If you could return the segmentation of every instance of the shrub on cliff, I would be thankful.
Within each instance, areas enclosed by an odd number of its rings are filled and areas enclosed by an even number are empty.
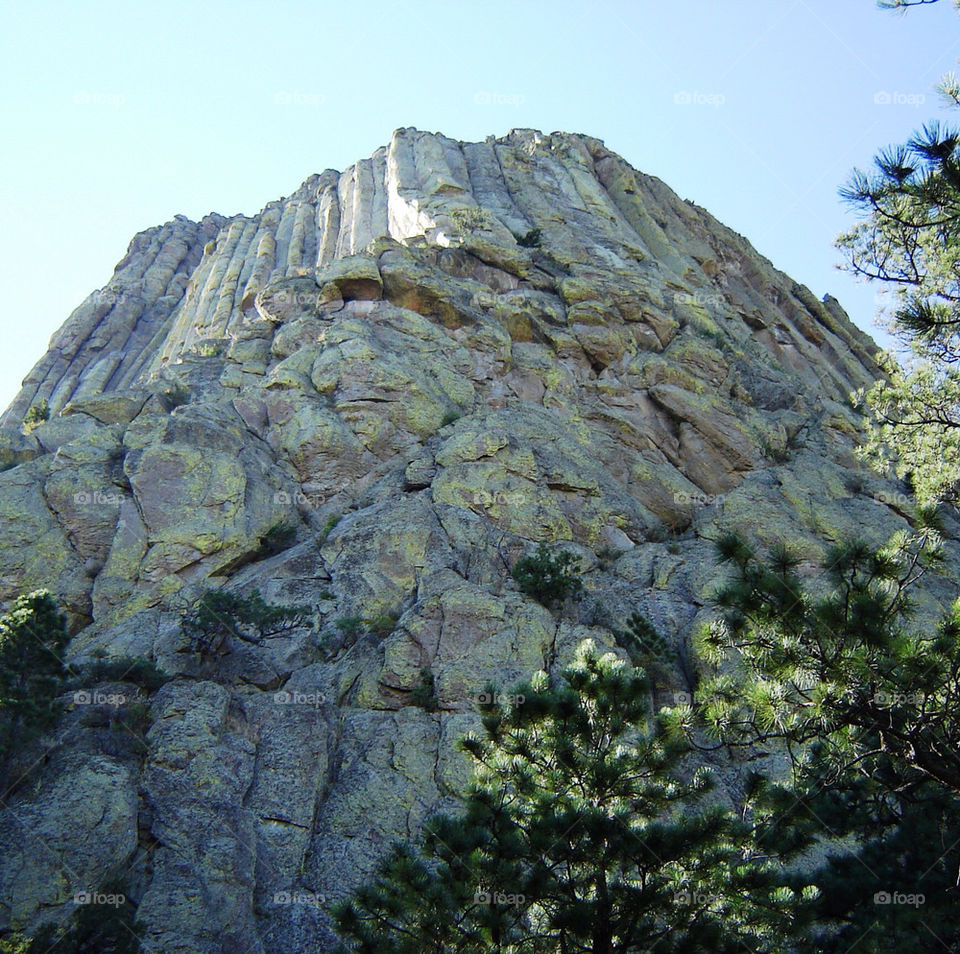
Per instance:
[[[0,718],[4,730],[0,735],[0,756],[56,723],[59,713],[57,698],[63,690],[66,676],[63,655],[68,639],[66,622],[48,591],[39,590],[18,598],[7,613],[0,617]]]
[[[489,954],[641,951],[728,952],[785,950],[776,939],[792,930],[788,916],[811,896],[802,884],[787,888],[778,866],[750,853],[754,831],[725,808],[700,802],[712,786],[708,771],[684,772],[680,765],[687,748],[650,720],[645,675],[586,641],[573,662],[553,684],[543,672],[507,696],[489,693],[481,707],[484,737],[466,737],[461,746],[473,759],[475,774],[459,818],[440,816],[429,820],[416,844],[397,845],[372,880],[333,913],[339,928],[357,954]]]
[[[546,606],[554,606],[569,597],[575,598],[579,596],[584,588],[577,568],[577,558],[573,553],[563,550],[555,556],[551,554],[547,546],[541,542],[533,555],[521,558],[513,569],[512,574],[521,592],[532,597]]]
[[[23,419],[23,426],[24,432],[28,434],[41,424],[49,420],[50,414],[48,403],[46,399],[42,399],[39,403],[30,407]]]
[[[184,631],[190,639],[192,649],[202,653],[218,652],[230,636],[249,642],[260,644],[264,638],[279,635],[307,621],[312,614],[308,606],[275,606],[266,603],[256,589],[246,596],[225,590],[211,589],[204,593],[195,608],[184,615],[182,623]]]

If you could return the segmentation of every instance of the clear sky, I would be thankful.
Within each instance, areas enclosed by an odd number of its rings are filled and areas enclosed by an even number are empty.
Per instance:
[[[875,291],[836,271],[835,235],[853,221],[836,195],[853,165],[868,165],[878,147],[905,140],[923,121],[948,115],[934,93],[934,83],[960,57],[960,18],[949,0],[898,15],[881,12],[872,0],[375,0],[242,2],[4,0],[0,5],[0,124],[4,141],[0,187],[0,286],[3,292],[0,406],[6,407],[54,331],[89,292],[105,284],[135,232],[183,215],[254,213],[270,200],[290,193],[309,175],[368,156],[400,126],[414,126],[470,141],[522,127],[589,133],[750,239],[758,250],[818,295],[835,294],[862,328],[874,330]]]

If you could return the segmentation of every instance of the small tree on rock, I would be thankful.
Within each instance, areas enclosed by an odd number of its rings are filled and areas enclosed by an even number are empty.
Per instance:
[[[69,638],[65,620],[48,591],[38,590],[18,598],[7,613],[0,617],[0,719],[5,723],[0,742],[0,757],[8,755],[13,749],[55,724],[60,714],[57,698],[63,692],[66,675],[63,654]]]
[[[654,951],[666,954],[776,950],[773,939],[787,932],[786,914],[801,895],[778,883],[776,870],[761,858],[749,858],[750,831],[722,807],[703,807],[699,800],[710,788],[710,775],[702,769],[690,775],[680,769],[686,747],[649,721],[644,674],[586,641],[556,684],[541,672],[511,695],[513,705],[501,706],[495,693],[482,708],[484,737],[466,737],[462,746],[474,761],[475,775],[460,816],[432,818],[416,845],[397,845],[372,880],[334,914],[340,930],[358,954],[556,954]]]
[[[546,606],[554,606],[569,597],[576,598],[582,593],[583,587],[577,567],[578,561],[575,555],[569,551],[563,550],[554,557],[545,543],[540,543],[534,555],[520,558],[513,570],[512,574],[521,592],[532,597]]]

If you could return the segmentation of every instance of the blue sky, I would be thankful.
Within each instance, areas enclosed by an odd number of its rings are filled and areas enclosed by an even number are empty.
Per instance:
[[[56,328],[89,292],[105,284],[135,232],[183,214],[255,212],[271,199],[290,193],[310,174],[366,157],[399,126],[415,126],[469,141],[521,127],[589,133],[747,237],[762,254],[819,295],[834,293],[861,327],[873,331],[876,291],[836,271],[835,235],[853,221],[836,194],[853,165],[867,166],[879,146],[905,140],[923,121],[948,115],[933,90],[935,82],[960,57],[960,18],[949,0],[898,15],[881,12],[872,0],[483,0],[392,0],[159,3],[7,0],[0,8],[0,119],[5,139],[0,180],[0,281],[3,292],[0,406],[6,406]]]

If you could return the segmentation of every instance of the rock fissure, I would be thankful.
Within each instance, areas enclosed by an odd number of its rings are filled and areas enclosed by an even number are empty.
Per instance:
[[[715,571],[705,538],[727,528],[794,542],[811,554],[848,529],[880,541],[907,524],[896,486],[870,476],[868,493],[850,496],[859,421],[840,401],[875,375],[874,348],[831,299],[821,304],[729,230],[587,136],[521,130],[474,145],[403,128],[371,159],[317,176],[254,216],[175,221],[136,236],[110,282],[70,315],[0,421],[0,551],[0,606],[39,585],[50,588],[72,621],[71,663],[145,656],[171,678],[151,695],[147,756],[122,768],[95,746],[97,727],[75,722],[67,748],[23,752],[37,762],[38,796],[19,789],[0,810],[0,926],[30,929],[118,865],[138,883],[146,954],[219,954],[226,943],[248,951],[334,949],[324,917],[272,899],[296,885],[316,885],[334,903],[363,881],[395,838],[412,837],[433,809],[450,807],[469,781],[469,763],[454,743],[478,724],[477,699],[488,683],[509,689],[542,667],[555,672],[587,636],[626,655],[614,636],[640,602],[674,652],[673,685],[695,686],[699,674],[687,647],[690,631],[708,618]],[[274,638],[226,643],[211,682],[183,647],[180,620],[205,588],[225,587],[275,604],[316,606],[316,623]],[[589,577],[590,600],[555,616],[516,588],[511,570],[540,544],[574,551]],[[18,834],[16,818],[28,820],[71,866],[62,868]],[[45,396],[52,414],[27,437],[19,428],[29,406]],[[109,463],[122,430],[124,489]],[[438,712],[417,679],[432,672]],[[101,502],[120,489],[118,514]],[[878,493],[890,493],[895,507],[876,507]]]

